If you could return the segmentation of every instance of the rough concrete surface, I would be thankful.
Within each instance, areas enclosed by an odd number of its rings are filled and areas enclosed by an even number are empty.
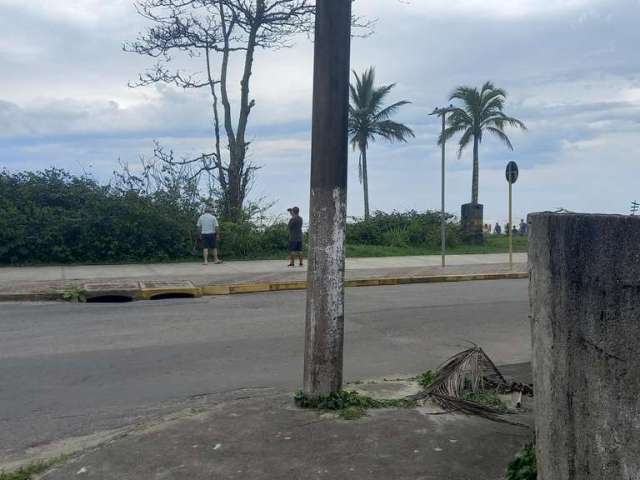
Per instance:
[[[290,395],[263,396],[222,403],[177,420],[161,422],[130,432],[127,436],[72,459],[43,476],[45,480],[91,479],[109,480],[170,479],[208,480],[221,479],[282,480],[340,478],[354,480],[495,480],[504,478],[506,467],[516,451],[532,437],[530,429],[455,414],[433,415],[434,406],[415,409],[373,410],[365,417],[349,421],[337,419],[334,415],[294,408]],[[526,421],[530,417],[519,415],[517,419]]]
[[[626,216],[546,213],[529,215],[530,232],[529,253],[531,282],[530,287],[538,460],[540,480],[640,480],[640,218]]]
[[[19,459],[24,454],[65,438],[89,435],[99,431],[117,429],[151,416],[183,409],[185,400],[213,393],[219,394],[249,387],[271,387],[292,392],[301,387],[304,338],[304,292],[281,292],[269,294],[211,297],[192,300],[169,300],[116,304],[8,303],[0,305],[0,463]],[[467,347],[470,340],[480,344],[498,364],[530,361],[530,331],[528,319],[527,281],[511,280],[348,289],[346,296],[345,337],[345,380],[351,381],[382,377],[396,378],[435,368],[447,357]]]

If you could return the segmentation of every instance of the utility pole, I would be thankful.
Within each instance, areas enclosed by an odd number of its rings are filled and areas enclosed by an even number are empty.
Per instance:
[[[440,116],[442,120],[441,165],[441,265],[444,269],[446,263],[445,259],[446,251],[446,231],[445,208],[445,145],[444,134],[446,126],[446,114],[453,110],[453,106],[451,105],[446,108],[437,108],[429,115],[436,115]]]
[[[321,0],[316,6],[312,135],[309,249],[305,335],[305,349],[303,391],[308,397],[315,398],[339,391],[342,386],[344,329],[344,280],[347,189],[349,81],[351,28],[351,0]]]

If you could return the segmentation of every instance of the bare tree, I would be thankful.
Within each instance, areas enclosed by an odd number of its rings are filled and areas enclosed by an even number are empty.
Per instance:
[[[158,83],[172,84],[185,89],[206,89],[210,92],[215,142],[214,151],[180,162],[198,164],[201,168],[213,174],[219,185],[222,198],[222,216],[235,221],[239,218],[256,168],[247,158],[247,125],[256,101],[250,97],[250,84],[255,56],[258,49],[287,47],[293,35],[310,30],[312,24],[315,7],[311,0],[138,0],[135,5],[138,13],[151,22],[150,27],[139,35],[136,41],[125,43],[124,50],[155,58],[157,62],[151,69],[141,74],[133,86],[143,86]],[[236,58],[241,62],[242,74],[237,98],[233,97],[229,79],[231,64]],[[199,74],[182,70],[176,66],[175,58],[200,59],[204,72]],[[227,142],[226,149],[221,149],[221,129],[225,134]]]

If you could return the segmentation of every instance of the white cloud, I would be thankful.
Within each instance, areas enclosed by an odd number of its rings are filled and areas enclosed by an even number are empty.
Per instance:
[[[508,112],[526,121],[530,132],[511,134],[517,150],[513,153],[488,138],[481,148],[480,199],[484,202],[487,219],[504,221],[506,187],[503,168],[507,160],[516,159],[522,172],[516,188],[516,215],[522,218],[527,211],[563,207],[573,210],[624,211],[635,196],[640,165],[637,140],[640,123],[640,60],[636,51],[640,36],[636,25],[640,4],[631,0],[452,0],[357,0],[356,11],[378,19],[375,36],[353,40],[352,63],[356,71],[375,64],[380,83],[398,82],[390,98],[412,100],[397,117],[414,128],[418,137],[407,145],[374,144],[370,153],[371,202],[374,209],[439,208],[439,152],[435,144],[439,123],[427,115],[434,107],[445,103],[447,94],[458,84],[478,85],[490,78],[509,91]],[[204,92],[185,92],[168,87],[130,90],[125,84],[152,63],[149,59],[121,52],[121,42],[133,39],[146,23],[137,17],[129,0],[0,0],[0,61],[5,67],[0,82],[0,168],[43,168],[53,164],[76,171],[87,169],[106,179],[120,158],[131,161],[150,151],[154,137],[185,155],[211,150],[209,100]],[[252,93],[257,102],[248,131],[252,144],[251,159],[265,168],[259,172],[253,195],[279,200],[276,209],[293,204],[305,205],[308,193],[311,99],[312,43],[300,36],[293,49],[257,52]],[[447,167],[447,203],[455,214],[470,195],[471,165],[468,151],[457,161],[452,144]],[[356,155],[350,157],[349,214],[362,213],[362,192],[357,180]],[[237,90],[239,79],[236,60],[232,83]]]

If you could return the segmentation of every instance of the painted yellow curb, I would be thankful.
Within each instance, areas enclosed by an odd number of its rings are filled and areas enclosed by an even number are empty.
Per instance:
[[[219,284],[196,287],[190,282],[141,282],[141,288],[131,292],[135,300],[149,300],[159,295],[176,294],[184,294],[195,297],[235,294],[301,290],[306,289],[307,281],[298,281],[262,282],[229,285]],[[409,284],[456,282],[482,280],[528,279],[528,272],[495,272],[493,273],[457,274],[437,275],[422,275],[347,279],[345,283],[345,287],[361,287]],[[0,301],[39,301],[62,300],[63,292],[29,292],[19,293],[0,293]],[[92,291],[91,296],[113,294],[113,290],[105,290],[104,292]]]
[[[230,285],[209,285],[201,287],[202,293],[205,296],[226,295],[230,295]]]
[[[520,279],[528,278],[528,272],[497,272],[495,273],[460,274],[413,276],[404,276],[349,279],[345,281],[345,287],[363,287],[429,283],[460,282],[466,281],[483,280]],[[291,282],[264,282],[224,285],[209,285],[201,287],[202,295],[208,296],[253,293],[261,293],[275,291],[289,291],[306,289],[307,281],[293,281]]]
[[[259,283],[241,284],[229,285],[229,294],[251,293],[267,292],[271,290],[271,283],[265,283],[261,282]]]
[[[182,294],[200,298],[203,294],[202,289],[197,287],[160,287],[156,288],[143,288],[136,292],[135,300],[150,300],[160,295],[175,294]]]
[[[275,282],[270,284],[270,291],[277,291],[298,290],[302,290],[307,288],[307,281],[291,281],[289,282]]]

